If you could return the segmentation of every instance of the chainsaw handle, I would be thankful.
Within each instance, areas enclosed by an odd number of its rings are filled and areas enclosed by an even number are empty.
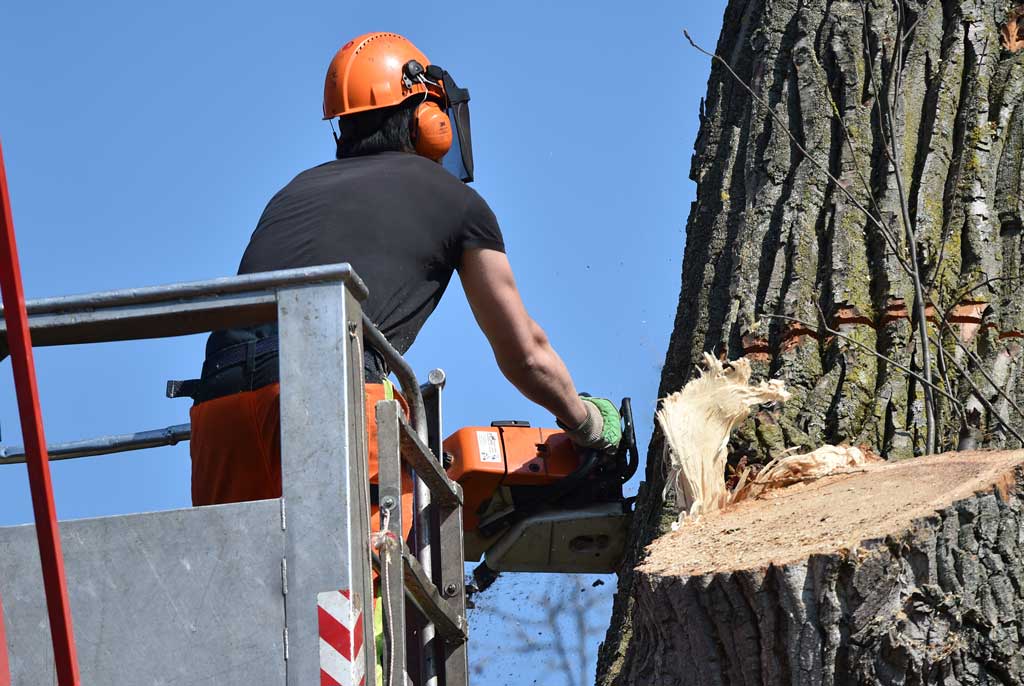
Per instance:
[[[620,409],[620,415],[622,419],[622,437],[618,452],[618,462],[626,464],[620,475],[621,482],[626,483],[637,471],[639,464],[639,458],[636,443],[634,420],[631,405],[631,398],[624,396]]]

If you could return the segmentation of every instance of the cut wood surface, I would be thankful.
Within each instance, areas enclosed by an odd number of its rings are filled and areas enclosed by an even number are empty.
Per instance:
[[[1024,677],[1024,451],[950,454],[890,463],[870,464],[859,470],[787,487],[706,515],[655,541],[638,573],[631,646],[618,676],[620,684],[1019,684]]]
[[[737,504],[686,523],[678,532],[666,535],[653,544],[641,572],[660,574],[702,574],[751,568],[800,560],[814,554],[854,549],[863,542],[910,529],[914,520],[928,516],[952,503],[993,487],[1007,489],[1012,483],[1016,466],[1024,462],[1024,451],[989,453],[956,453],[891,463],[872,463],[855,471],[768,492],[758,499]]]

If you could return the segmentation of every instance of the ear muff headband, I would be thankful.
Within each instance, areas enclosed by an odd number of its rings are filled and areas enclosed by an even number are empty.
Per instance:
[[[426,101],[417,106],[414,115],[414,125],[413,137],[416,153],[435,161],[440,161],[451,147],[453,139],[451,124],[447,115],[438,104],[432,101]]]

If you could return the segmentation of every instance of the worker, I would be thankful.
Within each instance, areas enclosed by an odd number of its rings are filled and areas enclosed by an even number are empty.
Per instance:
[[[607,450],[621,439],[618,411],[609,400],[578,396],[567,368],[522,303],[495,216],[484,200],[464,182],[473,179],[467,92],[404,37],[391,33],[368,33],[345,44],[331,61],[324,86],[323,119],[337,123],[335,160],[300,173],[269,201],[242,257],[238,274],[349,262],[370,290],[363,310],[401,354],[407,351],[443,294],[454,271],[458,271],[466,297],[504,375],[523,395],[550,411],[578,446]],[[191,411],[192,498],[196,506],[281,496],[277,324],[213,332],[208,340],[202,374]],[[375,403],[389,394],[387,366],[381,353],[366,345],[364,365],[369,429],[375,431]],[[375,478],[377,462],[372,454],[370,472]]]
[[[325,81],[323,118],[336,125],[336,159],[302,172],[269,200],[241,259],[239,274],[349,262],[369,289],[362,309],[400,353],[408,350],[457,270],[474,316],[489,342],[502,373],[523,395],[550,411],[578,446],[607,450],[620,442],[620,417],[611,401],[578,396],[568,370],[521,301],[496,217],[483,199],[463,182],[471,180],[473,168],[468,112],[468,92],[458,87],[451,75],[428,60],[408,39],[392,33],[371,33],[347,42],[331,61]],[[191,415],[192,499],[198,505],[280,497],[281,487],[277,326],[270,324],[211,333]],[[366,345],[364,362],[371,482],[377,477],[374,410],[377,402],[391,395],[387,364],[379,352]],[[405,481],[402,500],[406,536],[412,523],[411,493]]]

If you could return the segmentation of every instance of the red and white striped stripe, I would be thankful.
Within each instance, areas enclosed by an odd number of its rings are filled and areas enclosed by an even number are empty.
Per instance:
[[[349,590],[318,593],[318,620],[320,643],[320,686],[365,686],[365,666],[363,660],[363,613],[359,608],[358,595],[353,603]]]

